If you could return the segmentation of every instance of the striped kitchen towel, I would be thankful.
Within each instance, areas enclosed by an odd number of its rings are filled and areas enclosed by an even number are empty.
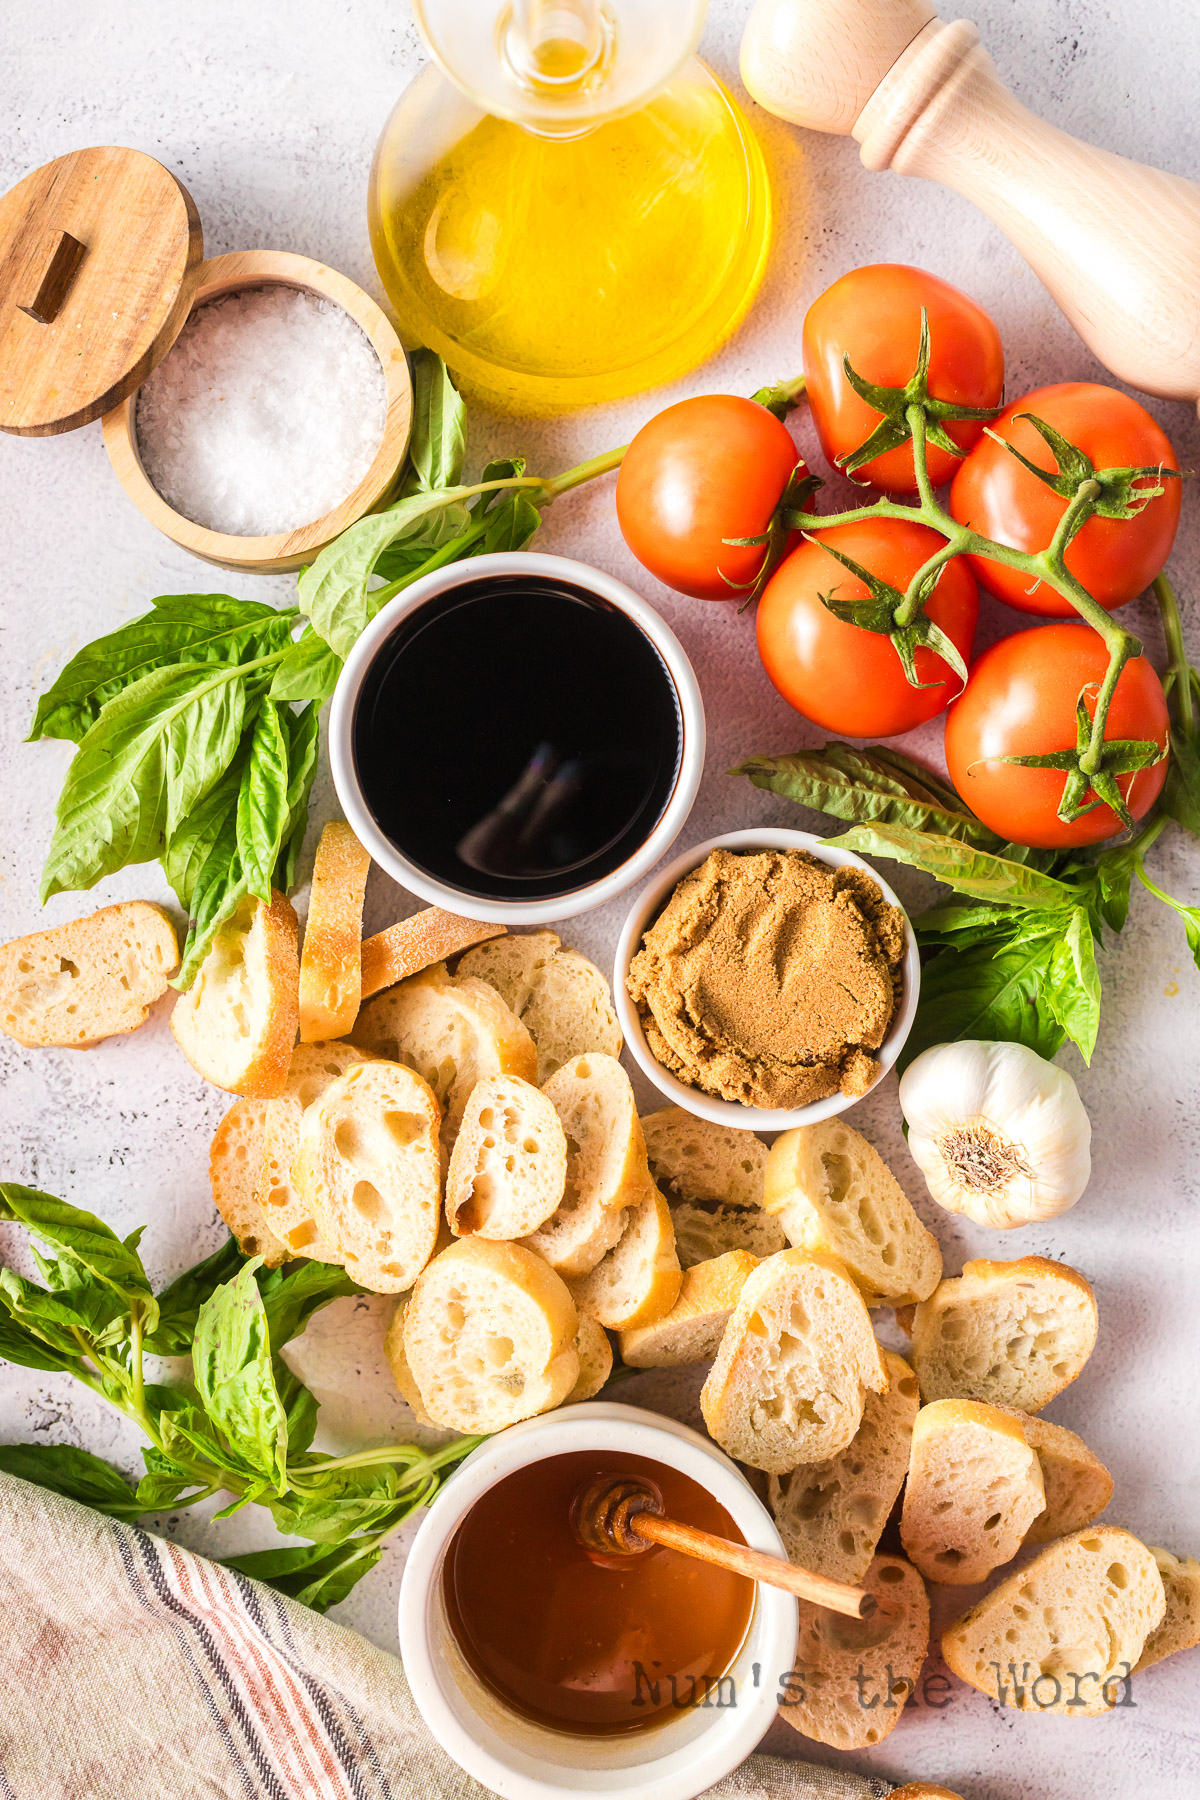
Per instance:
[[[117,1523],[69,1500],[0,1473],[0,1800],[432,1800],[482,1800],[487,1790],[459,1770],[433,1741],[416,1711],[399,1661],[354,1633],[255,1582],[142,1530]],[[773,1757],[753,1756],[711,1794],[741,1800],[878,1800],[892,1784]]]

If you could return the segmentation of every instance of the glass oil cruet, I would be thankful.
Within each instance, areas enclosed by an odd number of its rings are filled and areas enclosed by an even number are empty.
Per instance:
[[[674,379],[709,356],[745,314],[763,273],[771,226],[771,199],[762,152],[734,99],[695,55],[706,0],[414,0],[415,16],[433,61],[406,89],[381,135],[371,178],[370,223],[376,263],[407,343],[437,349],[468,391],[499,410],[546,413],[623,396]]]

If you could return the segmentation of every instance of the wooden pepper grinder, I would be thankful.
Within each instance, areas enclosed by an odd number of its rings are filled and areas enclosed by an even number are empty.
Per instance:
[[[856,137],[865,166],[938,179],[978,205],[1015,243],[1085,342],[1116,376],[1154,395],[1196,402],[1200,397],[1200,186],[1081,142],[1030,113],[1004,86],[970,21],[942,22],[927,0],[756,0],[741,45],[741,70],[747,89],[764,108],[799,125]]]

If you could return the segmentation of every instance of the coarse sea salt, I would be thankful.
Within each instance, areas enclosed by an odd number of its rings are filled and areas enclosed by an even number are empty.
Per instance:
[[[141,388],[135,416],[138,446],[145,473],[156,490],[184,517],[213,531],[240,536],[266,536],[297,529],[323,516],[346,499],[366,474],[382,440],[387,394],[382,367],[368,337],[341,306],[305,291],[277,284],[236,292],[204,304],[192,314],[168,356]]]

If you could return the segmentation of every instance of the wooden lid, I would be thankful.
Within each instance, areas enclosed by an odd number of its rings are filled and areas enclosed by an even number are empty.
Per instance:
[[[169,352],[188,314],[199,277],[204,242],[197,210],[185,187],[163,165],[142,152],[116,147],[97,147],[71,153],[35,170],[0,200],[0,430],[27,436],[48,436],[71,430],[104,414],[134,391]]]

